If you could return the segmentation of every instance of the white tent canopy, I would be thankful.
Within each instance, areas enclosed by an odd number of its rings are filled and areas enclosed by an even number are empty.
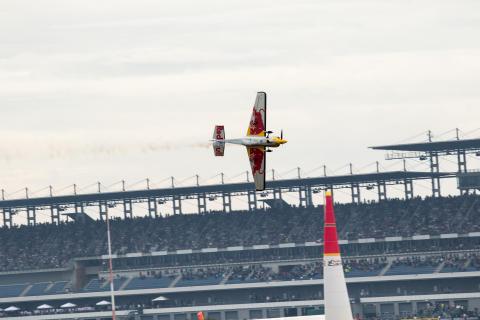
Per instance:
[[[165,301],[169,300],[168,298],[163,296],[160,296],[156,298],[151,301],[157,302],[160,301]]]
[[[106,306],[111,304],[111,303],[105,300],[103,300],[95,304],[98,306]]]
[[[18,311],[21,309],[15,306],[11,306],[7,308],[3,311],[10,312]]]
[[[67,303],[66,303],[60,306],[60,308],[73,308],[77,306],[78,305],[69,302]]]
[[[53,307],[47,304],[43,304],[39,306],[38,305],[37,309],[42,310],[48,309],[52,309]]]

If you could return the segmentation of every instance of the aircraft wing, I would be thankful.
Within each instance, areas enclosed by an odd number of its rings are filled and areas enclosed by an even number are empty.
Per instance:
[[[249,158],[251,166],[253,179],[254,179],[255,186],[257,191],[261,191],[265,189],[265,180],[266,156],[265,147],[247,147],[247,151]]]
[[[266,134],[266,92],[258,92],[256,98],[252,114],[247,132],[247,136],[265,136]]]

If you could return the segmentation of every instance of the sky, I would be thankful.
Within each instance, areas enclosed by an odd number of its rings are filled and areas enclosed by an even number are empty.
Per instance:
[[[326,164],[329,174],[347,174],[346,164],[352,162],[355,172],[373,171],[375,161],[381,161],[382,170],[401,168],[399,163],[385,161],[383,152],[368,150],[373,145],[426,140],[426,130],[432,130],[435,140],[452,139],[456,126],[462,130],[462,137],[479,137],[480,95],[480,4],[478,0],[453,1],[440,0],[402,1],[380,0],[219,1],[81,0],[3,0],[0,9],[0,186],[9,198],[23,197],[27,185],[31,196],[42,196],[51,184],[55,194],[70,193],[74,182],[81,193],[96,191],[96,181],[101,181],[103,190],[116,190],[122,178],[129,189],[143,187],[148,176],[153,187],[167,187],[173,175],[177,186],[195,183],[194,175],[199,174],[201,184],[219,182],[219,172],[224,172],[226,181],[240,181],[250,166],[243,147],[227,146],[224,158],[215,158],[208,142],[217,123],[225,125],[227,138],[242,136],[246,131],[256,91],[266,91],[268,95],[268,123],[271,130],[283,130],[289,143],[269,155],[269,169],[275,169],[277,178],[294,177],[299,166],[302,176],[321,175],[320,167]],[[407,166],[413,170],[426,170],[426,165],[412,160]],[[448,159],[442,162],[442,170],[451,170],[453,163]],[[479,168],[478,159],[470,158],[470,167]],[[428,192],[428,182],[418,189]]]

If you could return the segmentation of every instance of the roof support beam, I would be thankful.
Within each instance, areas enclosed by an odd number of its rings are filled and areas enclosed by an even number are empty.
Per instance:
[[[248,207],[249,211],[257,210],[257,199],[256,192],[254,191],[248,191],[247,195],[248,199]]]
[[[27,224],[32,226],[36,225],[36,208],[34,207],[30,207],[28,208],[27,209]]]
[[[124,199],[123,204],[124,214],[124,218],[132,218],[133,216],[133,212],[132,203],[131,199]]]
[[[207,212],[207,207],[206,194],[204,193],[202,193],[197,195],[198,213],[203,213]]]
[[[411,179],[406,179],[405,178],[404,183],[405,199],[411,199],[414,197],[413,188],[413,183]]]
[[[307,207],[312,206],[312,193],[311,186],[304,186],[299,188],[299,206],[302,207]]]
[[[379,202],[387,199],[387,196],[386,185],[385,181],[378,181],[377,184],[378,196]]]
[[[182,205],[181,196],[176,196],[175,194],[172,198],[173,212],[175,214],[182,214]]]
[[[12,227],[13,224],[12,219],[13,214],[11,208],[5,208],[2,210],[3,216],[3,223],[4,227]]]
[[[82,213],[84,212],[83,203],[79,202],[80,203],[75,203],[75,213]]]
[[[148,209],[149,217],[156,217],[158,216],[158,212],[157,199],[155,198],[149,198],[148,201]]]
[[[60,222],[60,213],[59,206],[55,205],[51,205],[50,207],[51,219],[51,223],[54,224],[59,224]]]
[[[232,211],[231,198],[231,194],[228,192],[222,194],[222,198],[223,208],[224,212],[230,212]]]
[[[360,187],[358,183],[354,183],[352,184],[351,185],[351,191],[352,203],[356,203],[358,204],[361,202]]]
[[[108,206],[106,202],[105,201],[101,201],[100,203],[99,201],[99,216],[101,221],[105,221],[107,216]]]
[[[440,171],[439,164],[439,160],[438,153],[436,152],[431,152],[429,153],[430,163],[430,170],[432,174],[438,174]],[[437,176],[432,176],[431,180],[432,190],[432,196],[435,197],[439,197],[441,196],[440,183],[440,178]]]
[[[274,188],[273,191],[273,198],[276,200],[281,200],[282,198],[282,192],[281,188]]]

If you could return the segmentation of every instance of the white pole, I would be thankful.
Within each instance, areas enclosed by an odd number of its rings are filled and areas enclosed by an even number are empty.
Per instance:
[[[108,208],[106,211],[107,234],[108,247],[109,261],[109,276],[110,288],[111,296],[112,316],[112,320],[116,320],[116,313],[114,289],[113,275],[112,258],[111,241],[110,228],[108,212]]]

